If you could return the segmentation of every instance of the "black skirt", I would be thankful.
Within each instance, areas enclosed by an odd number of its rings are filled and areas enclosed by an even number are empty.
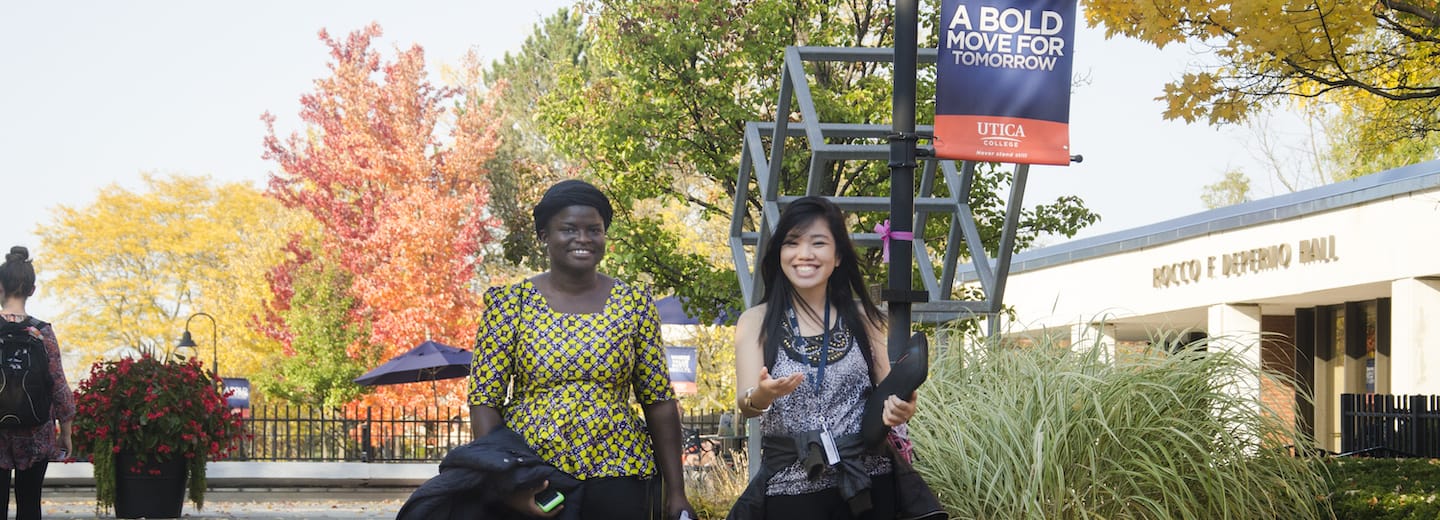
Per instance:
[[[580,506],[580,517],[585,520],[662,520],[663,511],[662,507],[661,478],[657,477],[645,478],[633,477],[615,477],[591,478],[583,481],[581,485],[583,492]],[[577,507],[568,503],[566,507]]]
[[[872,509],[858,516],[852,515],[848,503],[841,496],[837,488],[797,495],[786,495],[766,496],[764,504],[764,520],[889,520],[895,518],[895,501],[893,474],[872,475],[871,495]]]

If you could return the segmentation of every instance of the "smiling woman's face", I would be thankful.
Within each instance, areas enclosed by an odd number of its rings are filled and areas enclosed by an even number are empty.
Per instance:
[[[839,259],[835,244],[835,239],[824,217],[816,218],[809,224],[792,229],[787,235],[781,247],[780,256],[780,268],[798,292],[818,288],[823,291],[831,275],[839,264]]]
[[[596,208],[584,205],[575,205],[564,208],[547,222],[540,237],[549,259],[551,270],[560,270],[576,272],[595,271],[604,255],[606,235],[605,221]]]

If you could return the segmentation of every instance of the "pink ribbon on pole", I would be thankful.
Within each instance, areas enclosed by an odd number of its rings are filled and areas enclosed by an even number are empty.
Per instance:
[[[886,219],[883,223],[876,224],[874,231],[879,234],[882,241],[882,260],[887,263],[889,262],[889,243],[892,238],[899,240],[913,240],[914,236],[913,232],[903,231],[892,231],[890,225],[890,220]]]

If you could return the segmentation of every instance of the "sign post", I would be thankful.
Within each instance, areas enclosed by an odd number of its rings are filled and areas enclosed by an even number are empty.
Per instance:
[[[887,290],[881,292],[888,309],[888,333],[887,342],[889,358],[894,360],[904,348],[909,337],[912,323],[912,303],[928,301],[927,292],[912,290],[914,191],[914,173],[916,165],[918,135],[915,131],[916,121],[916,83],[918,27],[918,0],[896,0],[896,13],[892,110],[892,133],[890,137],[890,240]]]

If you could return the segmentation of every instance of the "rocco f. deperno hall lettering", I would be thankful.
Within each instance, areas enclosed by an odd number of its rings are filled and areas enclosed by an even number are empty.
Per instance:
[[[1338,260],[1335,251],[1335,236],[1301,240],[1293,248],[1288,242],[1241,250],[1205,257],[1203,262],[1197,258],[1165,264],[1152,269],[1152,288],[1164,288],[1200,282],[1204,279],[1220,277],[1233,277],[1289,268],[1296,257],[1301,264]]]

